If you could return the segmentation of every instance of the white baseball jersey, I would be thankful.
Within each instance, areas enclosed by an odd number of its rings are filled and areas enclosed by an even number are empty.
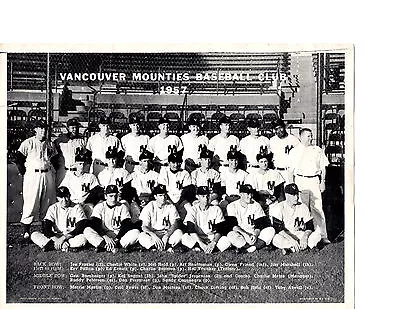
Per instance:
[[[119,139],[116,137],[112,135],[103,136],[98,133],[97,133],[95,134],[89,138],[86,147],[87,149],[92,152],[92,159],[98,159],[105,163],[106,159],[105,154],[107,152],[109,147],[117,148],[117,152],[123,150],[122,145]]]
[[[183,144],[184,152],[183,150],[183,155],[182,157],[183,161],[189,158],[194,160],[195,164],[199,162],[200,154],[202,147],[207,147],[209,143],[209,139],[204,135],[202,135],[194,137],[191,133],[189,133],[182,135],[181,138]]]
[[[103,201],[95,206],[92,213],[92,217],[98,218],[102,221],[104,230],[112,231],[116,234],[118,234],[121,227],[122,221],[126,219],[130,219],[131,217],[129,210],[125,204],[118,204],[114,207],[110,208],[105,201]]]
[[[157,185],[158,185],[158,180],[159,174],[152,170],[147,171],[149,172],[144,173],[140,171],[140,168],[133,173],[131,175],[132,179],[131,184],[132,187],[136,188],[136,189],[138,196],[143,193],[149,194],[152,193],[152,189]]]
[[[64,159],[64,165],[62,166],[69,168],[75,163],[75,153],[77,148],[85,149],[86,144],[85,140],[81,137],[74,138],[72,139],[67,135],[63,135],[56,139],[55,143],[59,148]]]
[[[225,221],[222,211],[218,206],[210,206],[205,210],[200,209],[198,201],[194,201],[192,206],[188,210],[187,214],[183,223],[187,224],[187,222],[191,222],[195,225],[196,232],[200,237],[205,236],[208,238],[215,234],[215,225],[224,221]]]
[[[121,138],[121,142],[123,147],[125,151],[125,157],[130,156],[134,162],[139,162],[139,156],[143,151],[145,148],[146,150],[150,139],[148,135],[140,135],[136,136],[131,133],[127,134]]]
[[[71,194],[71,200],[75,203],[81,203],[85,201],[89,194],[89,191],[99,185],[98,179],[95,175],[88,173],[84,173],[78,176],[72,172],[68,172],[63,180],[59,186],[64,186],[68,188]]]
[[[171,198],[172,202],[176,203],[179,201],[183,187],[189,186],[192,182],[190,174],[185,170],[180,170],[175,173],[170,170],[170,168],[164,168],[166,169],[161,169],[157,183],[165,185],[169,196]]]
[[[59,201],[49,207],[44,219],[50,221],[54,223],[54,229],[56,233],[60,233],[65,234],[72,232],[75,228],[77,223],[82,220],[87,218],[81,206],[79,205],[75,205],[72,207],[62,207]]]
[[[183,147],[181,139],[175,135],[168,135],[168,136],[164,138],[157,134],[149,140],[148,149],[148,150],[154,154],[154,157],[156,157],[160,159],[160,161],[164,163],[167,162],[168,156],[173,152],[177,152],[183,149]]]
[[[22,142],[18,150],[20,152],[26,157],[25,166],[27,170],[38,169],[46,169],[50,168],[50,158],[56,154],[56,150],[54,145],[50,142],[46,140],[42,141],[38,140],[35,136],[30,138],[29,138]]]
[[[269,194],[272,195],[274,194],[274,188],[284,182],[283,178],[279,172],[275,170],[268,169],[265,173],[263,173],[259,170],[253,173],[250,173],[247,177],[245,181],[246,184],[250,184],[256,191],[260,191],[263,190],[268,191]]]
[[[270,140],[270,147],[271,151],[273,154],[273,158],[275,167],[280,168],[287,168],[288,166],[288,155],[291,150],[297,145],[300,143],[298,138],[290,134],[287,134],[289,135],[282,139],[275,135]]]
[[[119,168],[111,169],[111,170],[107,168],[105,169],[99,173],[98,177],[100,185],[105,188],[109,185],[115,185],[119,187],[120,189],[125,184],[131,180],[131,175],[128,171],[123,168]]]
[[[289,155],[288,162],[288,166],[294,169],[294,174],[297,174],[305,176],[313,176],[321,174],[322,169],[329,165],[329,161],[324,152],[320,147],[316,146],[307,146],[307,147],[302,144],[298,144],[295,148],[292,149]]]
[[[228,137],[223,137],[220,133],[212,138],[211,139],[209,143],[208,149],[214,152],[214,155],[218,155],[220,159],[221,160],[226,162],[227,160],[227,155],[228,151],[230,151],[231,146],[236,147],[236,150],[240,151],[240,144],[239,140],[236,136],[232,135],[228,135]]]
[[[236,217],[238,222],[238,226],[247,232],[254,234],[255,228],[254,223],[256,219],[266,216],[264,211],[259,203],[255,201],[245,206],[242,205],[240,200],[237,200],[227,205],[227,215]]]
[[[282,202],[270,205],[269,214],[271,218],[275,218],[283,222],[286,229],[293,233],[300,231],[305,231],[306,223],[313,219],[308,208],[304,203],[300,203],[293,207],[289,206],[286,201],[282,201]]]
[[[204,172],[199,168],[198,168],[192,172],[191,175],[192,180],[192,184],[198,187],[201,186],[206,186],[210,188],[212,188],[215,183],[217,183],[221,182],[221,180],[220,173],[213,169],[208,169]]]
[[[221,185],[226,187],[226,194],[229,195],[239,195],[240,184],[242,186],[245,182],[246,178],[248,174],[247,172],[240,169],[238,169],[234,172],[231,172],[228,167],[222,171],[221,176]]]
[[[252,136],[251,135],[244,137],[240,142],[240,147],[241,151],[246,157],[247,161],[251,164],[258,164],[258,162],[256,158],[257,154],[261,152],[269,152],[270,150],[270,143],[268,138],[264,136]]]
[[[151,201],[143,208],[139,218],[142,222],[144,226],[147,226],[158,232],[166,232],[176,220],[180,218],[178,213],[174,205],[170,204],[164,204],[161,208],[157,205],[155,201]]]

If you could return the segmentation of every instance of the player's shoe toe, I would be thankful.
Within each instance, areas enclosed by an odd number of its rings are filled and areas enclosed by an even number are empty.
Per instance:
[[[249,253],[255,252],[257,250],[256,246],[251,246],[245,250]]]

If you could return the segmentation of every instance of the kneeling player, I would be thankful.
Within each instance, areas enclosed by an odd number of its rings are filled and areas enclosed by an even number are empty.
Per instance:
[[[180,243],[183,233],[178,227],[180,218],[175,206],[168,201],[165,194],[167,193],[165,185],[158,184],[154,189],[153,194],[155,200],[148,203],[143,209],[140,215],[140,219],[142,220],[142,228],[143,232],[139,235],[139,243],[147,249],[155,248],[160,251],[166,250],[168,243],[170,247],[168,251],[172,252],[174,247]]]
[[[212,253],[216,247],[222,252],[229,248],[231,244],[227,237],[221,235],[222,225],[225,220],[221,209],[217,206],[210,205],[210,194],[208,186],[202,186],[197,189],[197,199],[187,213],[184,223],[187,225],[188,233],[184,234],[182,238],[182,244],[190,249],[195,247],[196,243],[205,253]]]
[[[313,219],[307,206],[299,202],[299,191],[296,184],[293,183],[285,186],[286,200],[280,203],[271,205],[270,210],[270,216],[277,234],[275,236],[273,240],[273,245],[282,250],[283,254],[286,254],[290,251],[295,252],[306,249],[308,247],[311,249],[316,247],[321,239],[321,235],[318,229],[314,232]]]
[[[95,247],[97,252],[105,250],[115,253],[118,249],[119,245],[127,252],[137,241],[140,233],[138,224],[132,223],[130,214],[127,205],[120,202],[118,197],[119,191],[117,185],[107,185],[105,192],[106,201],[100,203],[95,206],[93,210],[92,216],[89,221],[89,226],[84,230],[84,234],[89,243]]]
[[[56,194],[58,202],[50,206],[43,221],[43,232],[38,232],[36,231],[31,234],[32,241],[45,251],[53,250],[53,249],[65,251],[75,251],[85,245],[87,241],[82,233],[87,223],[86,215],[80,205],[77,205],[71,202],[69,189],[62,186],[57,189]]]
[[[233,218],[236,221],[231,232],[228,233],[228,238],[234,247],[238,248],[238,252],[253,252],[265,246],[270,244],[275,234],[275,230],[270,224],[270,220],[265,214],[260,204],[252,199],[253,189],[250,185],[242,185],[239,190],[240,194],[240,199],[230,203],[227,207],[227,212],[228,216]]]

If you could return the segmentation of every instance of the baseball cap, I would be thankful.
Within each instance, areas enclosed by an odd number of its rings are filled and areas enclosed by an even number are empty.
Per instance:
[[[284,192],[291,195],[297,195],[299,192],[298,186],[294,183],[292,183],[287,185],[286,185],[284,189]]]
[[[256,155],[256,160],[258,161],[263,158],[268,159],[266,160],[271,161],[273,157],[273,153],[261,152]]]
[[[239,191],[241,193],[253,193],[253,189],[251,185],[247,184],[243,185],[241,185]]]
[[[129,124],[139,124],[141,123],[141,119],[139,117],[135,116],[131,117],[129,119]]]
[[[46,122],[42,120],[36,120],[38,121],[34,121],[33,124],[33,128],[48,128],[48,126]]]
[[[247,126],[251,128],[259,128],[260,126],[260,121],[257,119],[249,119],[247,123]]]
[[[109,185],[106,187],[105,194],[118,193],[119,191],[117,186],[115,185]]]
[[[176,162],[178,163],[181,162],[179,163],[183,162],[182,157],[182,156],[177,153],[171,153],[168,157],[168,162]]]
[[[167,193],[166,186],[161,184],[157,184],[159,185],[155,186],[152,193],[154,194],[152,195],[163,194]]]
[[[208,187],[206,186],[199,186],[197,189],[197,190],[196,194],[199,195],[206,195],[210,194],[210,191]]]
[[[219,120],[219,123],[220,125],[224,123],[227,124],[229,124],[231,122],[229,117],[228,117],[226,115],[222,116]]]
[[[107,159],[110,158],[117,158],[118,154],[117,148],[113,147],[108,147],[108,150],[106,151],[105,156]]]
[[[143,150],[141,154],[139,156],[139,160],[142,160],[147,159],[152,160],[154,156],[155,155],[151,152],[145,149],[146,150]]]
[[[69,119],[67,122],[67,125],[68,127],[73,126],[81,126],[81,125],[77,119],[75,118],[71,118],[73,119]]]
[[[285,124],[283,120],[279,118],[277,119],[273,121],[272,120],[272,124],[273,128],[280,127],[278,126],[285,127]]]
[[[227,158],[228,160],[233,159],[239,159],[239,155],[238,151],[228,151],[227,156]]]
[[[167,123],[168,125],[170,122],[167,118],[163,117],[160,117],[159,121],[158,122],[159,126],[161,124]]]
[[[100,117],[99,124],[110,124],[110,120],[108,118],[102,117],[101,119]]]
[[[56,196],[61,198],[70,196],[70,192],[68,188],[64,186],[60,186],[62,187],[57,188],[56,192]]]
[[[207,158],[212,159],[213,155],[213,152],[207,149],[203,149],[200,153],[200,159],[205,158]]]
[[[187,123],[188,126],[195,125],[199,127],[201,126],[200,120],[198,118],[192,117],[191,119],[190,117]]]

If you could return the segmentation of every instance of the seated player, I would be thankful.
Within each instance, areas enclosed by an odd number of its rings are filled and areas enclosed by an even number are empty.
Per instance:
[[[140,215],[140,219],[142,222],[142,228],[143,232],[139,234],[139,242],[145,249],[155,249],[161,251],[168,250],[169,252],[173,252],[173,248],[177,246],[180,242],[183,234],[181,229],[178,228],[180,218],[175,206],[168,200],[166,195],[167,191],[165,185],[159,184],[154,188],[153,192],[154,200],[148,203],[143,209]],[[168,244],[170,247],[167,249]]]
[[[219,192],[221,185],[221,180],[220,173],[215,170],[211,168],[211,164],[213,156],[212,152],[206,149],[203,149],[200,154],[200,167],[195,170],[191,173],[192,183],[195,187],[206,186],[212,191]]]
[[[135,172],[131,174],[132,179],[131,182],[131,186],[136,189],[136,191],[140,203],[140,207],[142,207],[149,202],[154,188],[158,183],[159,174],[153,170],[150,169],[150,165],[153,158],[154,157],[152,153],[146,150],[144,150],[139,156],[139,167],[135,171]]]
[[[186,214],[187,209],[190,205],[188,201],[187,196],[193,194],[194,198],[195,192],[192,194],[193,188],[191,178],[189,173],[185,170],[181,169],[182,157],[177,153],[173,153],[168,156],[169,167],[160,171],[160,174],[158,179],[158,183],[166,186],[166,189],[169,197],[176,207],[183,221]]]
[[[276,231],[276,234],[272,242],[274,246],[281,249],[284,255],[290,252],[297,252],[309,248],[311,249],[316,248],[321,239],[321,234],[318,228],[314,231],[313,219],[307,206],[299,201],[299,191],[296,184],[292,183],[285,186],[284,190],[286,197],[285,201],[271,205],[270,210],[270,216]]]
[[[222,196],[223,200],[221,201],[220,205],[225,215],[226,213],[226,206],[230,203],[240,198],[239,191],[240,186],[243,185],[248,174],[248,173],[243,170],[238,168],[239,159],[240,155],[237,151],[228,151],[227,156],[229,167],[221,172],[221,183],[223,195]]]
[[[68,188],[71,194],[71,198],[72,202],[76,203],[81,205],[84,210],[87,217],[90,217],[94,206],[103,198],[104,191],[101,187],[96,176],[90,173],[86,173],[84,170],[85,163],[90,163],[90,158],[86,154],[82,148],[77,148],[77,152],[75,156],[75,161],[70,168],[70,169],[61,183],[61,186],[64,186]]]
[[[267,212],[269,205],[276,201],[280,201],[284,200],[284,180],[280,173],[277,170],[269,169],[270,164],[271,166],[272,153],[266,154],[268,153],[263,152],[256,155],[259,167],[257,170],[250,172],[245,181],[246,184],[250,184],[256,191],[254,197],[255,200],[260,203],[264,210]]]
[[[226,236],[222,236],[222,231],[223,227],[221,226],[225,220],[222,212],[219,207],[210,204],[210,192],[208,186],[200,186],[197,190],[197,199],[189,210],[184,221],[187,226],[187,233],[184,234],[182,238],[182,244],[188,248],[191,249],[198,245],[205,253],[210,254],[217,248],[222,252],[229,248],[231,244]]]
[[[227,207],[227,213],[230,218],[232,217],[235,221],[232,231],[228,233],[227,237],[234,247],[236,247],[238,252],[253,252],[270,244],[275,234],[275,230],[271,225],[269,219],[264,212],[260,204],[252,199],[253,189],[250,185],[242,185],[240,188],[240,199],[230,203]]]
[[[119,190],[116,185],[107,185],[105,192],[105,201],[101,202],[94,207],[93,212],[88,224],[89,226],[84,229],[84,234],[89,243],[95,247],[96,252],[105,251],[116,253],[121,246],[126,252],[130,250],[137,241],[140,233],[140,224],[139,220],[136,225],[132,221],[128,208],[125,204],[118,201]]]
[[[87,224],[87,218],[81,206],[71,202],[69,189],[63,186],[62,186],[56,189],[56,194],[58,202],[50,206],[48,209],[42,225],[42,232],[35,231],[31,235],[31,240],[44,251],[56,250],[69,251],[76,251],[87,243],[86,239],[83,234],[82,234]]]

